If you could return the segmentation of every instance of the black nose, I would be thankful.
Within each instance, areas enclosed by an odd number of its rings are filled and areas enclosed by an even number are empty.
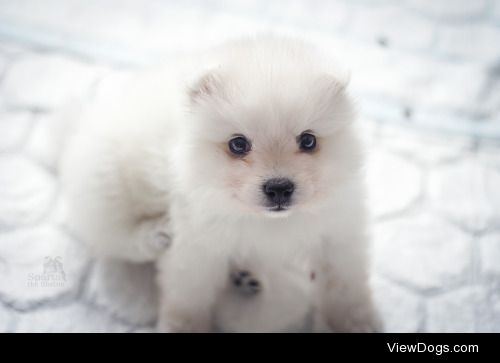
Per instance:
[[[290,200],[294,190],[294,184],[289,179],[283,178],[274,178],[267,181],[263,186],[263,190],[269,201],[274,205],[282,206],[288,204]]]

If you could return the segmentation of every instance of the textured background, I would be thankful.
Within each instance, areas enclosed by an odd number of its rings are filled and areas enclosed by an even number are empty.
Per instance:
[[[233,1],[193,0],[189,1],[73,0],[0,0],[0,331],[151,331],[155,320],[155,292],[152,267],[90,261],[84,249],[58,221],[58,179],[47,163],[51,156],[47,138],[48,126],[69,96],[89,99],[98,80],[106,74],[121,72],[152,63],[176,52],[204,47],[234,36],[270,30],[307,37],[338,55],[352,71],[352,91],[360,105],[362,124],[369,150],[368,171],[372,207],[375,217],[374,240],[374,283],[376,296],[388,331],[472,332],[500,330],[500,0],[445,0]],[[58,286],[33,286],[30,277],[44,277],[44,263],[59,256],[67,279]]]

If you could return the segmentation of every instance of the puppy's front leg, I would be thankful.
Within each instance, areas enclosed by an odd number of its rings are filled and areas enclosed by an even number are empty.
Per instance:
[[[320,279],[322,291],[320,293],[319,310],[323,321],[333,332],[378,332],[383,328],[373,305],[371,290],[369,284],[369,262],[367,256],[367,250],[363,237],[356,237],[349,241],[336,244],[332,241],[326,241],[321,259],[323,260]]]
[[[228,271],[227,260],[205,249],[188,246],[183,246],[181,241],[176,241],[172,250],[167,252],[158,262],[158,281],[160,289],[160,307],[158,325],[158,330],[162,332],[211,332],[213,328],[213,310],[218,295],[228,279]]]

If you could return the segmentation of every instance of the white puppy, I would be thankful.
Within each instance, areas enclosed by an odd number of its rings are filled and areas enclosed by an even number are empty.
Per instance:
[[[230,43],[207,53],[139,74],[112,96],[102,97],[84,115],[66,150],[61,167],[63,187],[70,212],[69,222],[76,232],[100,254],[139,262],[157,260],[161,294],[159,328],[164,331],[185,332],[211,331],[217,329],[228,331],[281,331],[301,328],[308,318],[315,331],[368,332],[378,329],[368,284],[367,238],[360,147],[355,130],[353,105],[346,91],[347,78],[312,46],[300,41],[267,36]]]

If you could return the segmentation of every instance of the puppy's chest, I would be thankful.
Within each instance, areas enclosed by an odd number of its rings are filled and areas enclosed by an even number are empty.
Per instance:
[[[301,251],[304,253],[312,249],[316,245],[320,239],[319,233],[311,233],[306,229],[302,229],[286,226],[269,228],[265,226],[251,226],[237,227],[240,230],[236,232],[237,236],[234,241],[234,248],[239,249],[252,248],[263,253],[270,253],[273,251],[282,254],[293,251]]]
[[[323,228],[314,221],[302,220],[298,221],[282,220],[268,220],[263,223],[257,220],[241,220],[235,221],[213,220],[205,220],[185,218],[182,223],[177,225],[178,244],[189,245],[188,250],[193,248],[196,250],[200,248],[204,250],[208,247],[212,256],[222,264],[228,263],[231,271],[246,270],[258,275],[277,276],[287,276],[286,279],[293,279],[293,275],[299,279],[308,281],[316,276],[320,262],[323,236]]]
[[[227,244],[227,257],[233,269],[241,269],[270,274],[283,273],[297,276],[303,278],[310,278],[315,272],[319,254],[321,241],[321,234],[303,225],[300,229],[295,226],[289,226],[285,224],[276,226],[262,225],[256,225],[249,223],[248,225],[232,226],[231,236],[227,236],[227,231],[221,231],[221,238],[227,238],[223,244]]]

